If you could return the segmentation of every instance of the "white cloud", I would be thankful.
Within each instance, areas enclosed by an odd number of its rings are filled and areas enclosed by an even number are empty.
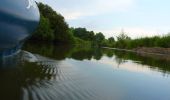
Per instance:
[[[117,11],[124,11],[132,7],[134,4],[135,3],[134,0],[106,0],[108,1],[104,0],[94,0],[97,2],[96,7],[100,13],[102,10],[102,12]]]
[[[107,13],[112,12],[120,12],[125,11],[132,7],[134,3],[134,1],[132,0],[89,0],[88,2],[82,5],[78,5],[80,4],[78,3],[82,1],[79,1],[75,4],[74,5],[73,9],[70,8],[66,10],[62,10],[61,12],[66,18],[67,19],[74,18],[78,18],[88,16],[93,16]],[[79,14],[78,16],[76,15]]]
[[[168,27],[161,27],[158,29],[150,27],[145,28],[139,27],[127,27],[125,28],[119,27],[115,28],[108,30],[110,29],[106,30],[96,30],[96,32],[103,32],[104,34],[107,38],[112,36],[115,37],[119,35],[121,33],[122,29],[123,29],[126,34],[132,38],[148,37],[159,35],[160,36],[167,34],[169,31],[170,33],[170,30],[168,30]]]
[[[65,1],[63,0],[56,0],[55,2],[55,6],[54,4],[51,4],[53,7],[54,8],[58,11],[68,20],[76,19],[87,16],[90,16],[103,14],[111,12],[117,12],[126,11],[132,7],[133,7],[133,6],[135,2],[135,0],[84,0],[86,1],[78,0],[71,0],[63,2]],[[41,1],[39,0],[38,0],[36,1]]]
[[[84,15],[84,14],[80,12],[76,12],[68,13],[65,12],[63,15],[65,16],[66,20],[74,20],[79,18]]]

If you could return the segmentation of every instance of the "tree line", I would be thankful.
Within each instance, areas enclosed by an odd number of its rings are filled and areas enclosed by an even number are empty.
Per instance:
[[[99,46],[109,46],[113,45],[114,41],[115,43],[114,37],[111,37],[107,39],[106,38],[103,34],[103,33],[100,32],[96,33],[92,31],[89,31],[85,28],[71,28],[72,32],[74,37],[79,38],[85,41],[89,41],[92,45]]]
[[[112,37],[111,37],[107,39],[105,37],[101,32],[97,33],[96,32],[95,36],[93,31],[88,31],[84,28],[75,28],[73,33],[75,34],[73,35],[87,41],[91,41],[94,44],[96,44],[100,46],[107,47],[119,48],[126,49],[131,49],[141,47],[155,47],[170,48],[170,33],[166,35],[161,36],[145,37],[138,38],[134,39],[130,39],[132,38],[128,36],[125,32],[121,32],[116,38]]]
[[[170,34],[163,36],[146,37],[142,38],[132,39],[127,35],[126,36],[125,32],[121,32],[116,38],[112,37],[111,37],[107,39],[101,32],[96,33],[93,31],[89,31],[85,28],[80,28],[82,27],[77,28],[69,27],[69,26],[66,22],[63,16],[55,11],[50,7],[47,5],[40,3],[38,3],[38,5],[40,12],[41,17],[40,22],[40,24],[37,29],[34,33],[30,39],[30,40],[37,41],[50,42],[57,43],[61,43],[75,45],[79,45],[86,44],[94,46],[98,46],[109,47],[120,48],[131,49],[139,47],[160,47],[169,48],[170,46]]]
[[[112,37],[108,39],[110,41],[107,41],[107,40],[103,34],[104,33],[98,32],[100,33],[95,33],[92,31],[87,31],[87,29],[83,28],[69,28],[69,27],[65,20],[63,16],[55,11],[50,7],[47,5],[40,3],[38,3],[39,11],[40,9],[40,14],[41,18],[40,19],[40,23],[37,29],[33,34],[31,38],[28,40],[32,41],[49,42],[57,43],[74,44],[87,44],[96,45],[100,46],[108,44],[112,42],[114,42],[114,38]]]

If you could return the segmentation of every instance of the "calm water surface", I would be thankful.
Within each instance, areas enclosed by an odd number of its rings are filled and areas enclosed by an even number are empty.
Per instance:
[[[0,60],[0,100],[170,100],[170,61],[167,59],[161,59],[161,57],[150,56],[135,54],[128,52],[118,51],[106,49],[78,47],[59,46],[45,45],[36,45],[31,44],[25,46],[21,53],[14,57],[10,57]]]

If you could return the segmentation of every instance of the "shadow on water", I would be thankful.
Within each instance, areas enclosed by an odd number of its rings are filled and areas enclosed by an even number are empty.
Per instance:
[[[67,58],[71,58],[77,60],[90,60],[94,58],[94,59],[99,60],[102,58],[103,54],[102,55],[102,50],[98,48],[95,48],[97,49],[87,46],[77,46],[61,45],[55,45],[55,46],[51,44],[27,44],[26,46],[25,44],[24,50],[29,51],[32,53],[41,55],[43,56],[52,58],[56,60],[63,60]]]
[[[30,100],[34,99],[29,95],[36,95],[31,92],[32,91],[34,91],[34,89],[39,89],[42,87],[47,87],[51,84],[49,80],[53,79],[57,77],[58,77],[58,72],[57,67],[56,67],[58,62],[43,58],[40,59],[41,55],[36,57],[30,53],[25,51],[22,51],[17,55],[10,57],[1,59],[0,66],[1,64],[0,71],[0,99],[3,100],[27,100],[28,96],[29,96],[32,98],[28,99]]]
[[[162,59],[160,59],[150,56],[146,56],[128,52],[113,50],[96,48],[92,48],[80,46],[74,46],[76,47],[61,45],[56,45],[56,46],[49,44],[42,44],[44,45],[38,44],[27,44],[23,47],[25,51],[23,51],[19,54],[13,57],[5,58],[0,60],[0,100],[55,100],[56,98],[56,94],[53,94],[48,89],[49,87],[53,87],[54,82],[56,85],[57,83],[61,77],[61,73],[62,73],[59,68],[62,65],[61,62],[67,59],[72,59],[80,61],[87,60],[101,60],[105,55],[109,58],[111,58],[115,57],[115,61],[116,61],[118,65],[123,63],[127,60],[131,60],[135,62],[136,63],[143,65],[147,65],[152,69],[156,69],[162,72],[163,73],[169,73],[170,71],[170,62],[166,60]],[[48,92],[52,94],[52,96],[48,95]]]

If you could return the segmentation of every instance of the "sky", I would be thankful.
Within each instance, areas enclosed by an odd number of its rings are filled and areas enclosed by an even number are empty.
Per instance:
[[[160,36],[167,34],[170,30],[170,0],[36,0],[47,4],[51,6],[56,11],[64,16],[70,27],[84,27],[91,31],[97,32],[101,32],[107,37],[115,36],[119,35],[122,30],[129,36],[133,38],[137,38],[149,36],[162,35]]]

